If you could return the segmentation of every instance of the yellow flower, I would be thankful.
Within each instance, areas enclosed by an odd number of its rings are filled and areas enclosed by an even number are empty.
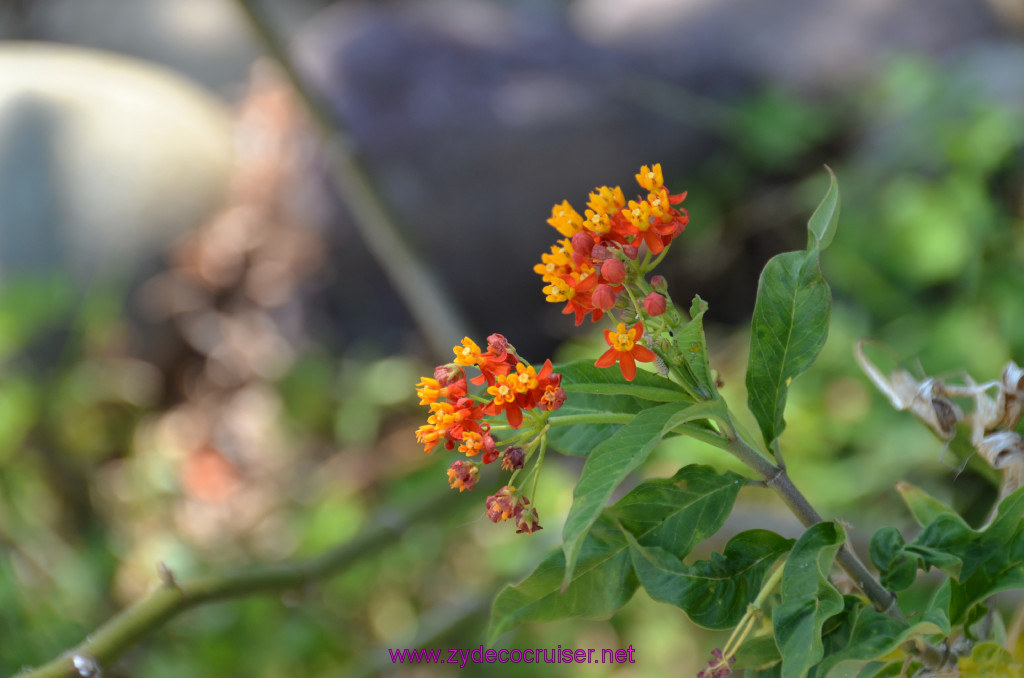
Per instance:
[[[635,176],[637,181],[640,186],[650,192],[655,192],[663,187],[663,175],[660,163],[649,167],[645,165],[641,167],[640,172]]]
[[[574,234],[583,230],[583,219],[570,204],[567,200],[558,205],[555,205],[552,209],[552,216],[546,221],[548,223],[566,237],[571,238]]]
[[[472,366],[477,364],[481,354],[479,346],[468,337],[464,337],[461,346],[457,346],[453,348],[455,355],[455,363],[462,366]]]

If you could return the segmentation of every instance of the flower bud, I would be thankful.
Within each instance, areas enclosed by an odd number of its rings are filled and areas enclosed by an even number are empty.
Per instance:
[[[638,249],[635,245],[627,244],[622,246],[622,251],[628,259],[636,259],[638,255]]]
[[[616,299],[616,295],[610,285],[601,283],[596,286],[591,296],[591,300],[595,306],[603,310],[611,309],[615,305]]]
[[[483,451],[481,461],[485,464],[489,464],[495,461],[499,457],[499,452],[496,447],[496,444],[493,438],[489,433],[485,433],[482,438],[482,443]]]
[[[437,366],[434,371],[433,378],[438,381],[440,386],[443,387],[453,383],[461,377],[463,372],[459,366],[453,363]]]
[[[488,352],[500,359],[504,358],[509,348],[509,342],[503,335],[496,333],[487,336]]]
[[[513,445],[507,448],[502,455],[502,469],[509,471],[519,470],[524,467],[525,455],[522,447]]]
[[[664,313],[666,309],[666,300],[664,296],[655,292],[651,292],[643,301],[643,305],[646,312],[651,316],[658,316]]]
[[[607,282],[616,285],[622,283],[626,277],[626,271],[624,263],[617,259],[606,259],[601,267],[601,275]]]
[[[595,244],[593,236],[586,232],[581,231],[572,236],[571,242],[573,250],[583,256],[589,256],[594,248]]]
[[[597,261],[601,261],[609,258],[610,254],[608,248],[603,245],[598,244],[594,246],[591,250],[590,254],[591,258]]]
[[[656,275],[651,278],[650,282],[651,286],[654,290],[658,292],[663,293],[667,290],[667,281],[664,276],[660,275]]]

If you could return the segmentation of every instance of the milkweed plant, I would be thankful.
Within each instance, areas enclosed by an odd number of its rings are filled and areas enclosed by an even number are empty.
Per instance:
[[[479,344],[467,336],[454,350],[454,359],[417,383],[416,393],[431,413],[415,435],[427,453],[440,446],[458,455],[446,471],[452,489],[474,490],[482,465],[500,462],[508,481],[483,502],[488,519],[511,522],[524,535],[543,529],[532,500],[548,448],[586,458],[562,532],[562,544],[523,581],[500,590],[493,604],[487,643],[520,624],[574,617],[609,618],[642,586],[653,599],[679,607],[699,626],[733,632],[723,647],[713,649],[699,678],[722,678],[744,669],[749,676],[1021,676],[1022,669],[1006,647],[1005,625],[991,598],[995,593],[1024,586],[1024,443],[1016,430],[1024,401],[1024,372],[1012,361],[992,381],[917,379],[901,369],[887,375],[868,358],[862,341],[853,356],[895,408],[912,413],[946,441],[963,425],[978,456],[1002,475],[998,498],[986,523],[976,530],[948,506],[908,483],[897,483],[898,492],[921,529],[910,542],[894,527],[882,527],[869,542],[870,569],[851,546],[841,521],[823,519],[790,479],[779,440],[790,382],[810,367],[827,339],[832,294],[818,264],[837,231],[840,193],[831,169],[828,191],[810,218],[806,248],[774,256],[761,272],[752,320],[746,383],[749,409],[758,425],[758,436],[742,431],[709,363],[702,319],[709,306],[697,295],[684,314],[668,295],[666,280],[653,272],[688,224],[684,193],[669,193],[658,163],[635,175],[642,193],[628,202],[621,187],[602,186],[591,192],[583,216],[566,201],[555,206],[548,222],[561,236],[536,266],[548,302],[561,304],[575,322],[611,320],[603,335],[608,348],[595,359],[535,367],[500,333]],[[807,529],[795,540],[763,528],[740,532],[707,560],[687,561],[694,547],[720,529],[732,510],[739,490],[747,485],[775,491]],[[698,464],[683,465],[671,478],[648,478],[609,506],[611,495],[665,437],[688,436],[733,455],[747,467],[745,474]],[[899,597],[925,572],[933,590],[924,605]]]

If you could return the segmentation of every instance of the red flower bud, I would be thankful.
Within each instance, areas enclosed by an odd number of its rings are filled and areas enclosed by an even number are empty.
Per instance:
[[[439,366],[434,369],[433,378],[438,381],[441,387],[447,386],[462,377],[463,372],[459,366],[453,363]]]
[[[664,296],[655,292],[651,292],[643,301],[644,310],[651,316],[658,316],[664,313],[666,309],[666,300]]]
[[[630,259],[636,259],[638,255],[638,249],[635,245],[627,244],[622,246],[622,250],[626,257]]]
[[[622,283],[626,277],[626,271],[624,263],[617,259],[606,259],[601,267],[601,275],[607,282],[616,285]]]
[[[574,251],[584,256],[589,256],[595,245],[593,236],[586,232],[581,231],[572,236],[571,242]]]
[[[654,275],[651,279],[650,283],[653,289],[658,292],[664,293],[667,289],[667,282],[664,276],[658,275]]]
[[[597,261],[601,261],[607,259],[610,255],[609,249],[603,245],[598,244],[593,247],[590,253],[591,258]]]
[[[509,342],[502,334],[495,333],[487,337],[488,351],[499,358],[504,358],[509,347]]]
[[[598,308],[605,310],[611,309],[615,305],[616,299],[616,295],[611,286],[604,284],[598,284],[595,288],[591,296],[592,303]]]
[[[498,458],[499,452],[496,447],[496,443],[491,435],[488,433],[483,435],[482,441],[483,451],[481,458],[481,461],[485,464],[490,464]]]

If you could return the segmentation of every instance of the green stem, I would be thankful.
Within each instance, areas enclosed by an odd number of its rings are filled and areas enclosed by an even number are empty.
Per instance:
[[[568,426],[584,424],[623,424],[628,423],[634,419],[636,415],[631,413],[605,412],[596,413],[565,415],[555,415],[550,417],[548,423],[551,427]]]
[[[666,246],[653,262],[648,265],[648,263],[645,259],[644,265],[641,270],[642,274],[645,274],[655,269],[659,265],[666,255],[670,247]]]
[[[540,470],[544,460],[547,447],[547,429],[541,434],[539,456],[534,466],[534,481],[531,496],[532,500],[535,500],[540,474]]]
[[[806,528],[824,520],[792,482],[784,468],[775,464],[733,432],[728,437],[730,444],[730,451],[761,475],[765,482],[765,486],[774,490]],[[906,622],[896,603],[896,596],[880,584],[854,552],[848,541],[840,549],[836,557],[837,562],[871,601],[876,609],[901,622]]]

